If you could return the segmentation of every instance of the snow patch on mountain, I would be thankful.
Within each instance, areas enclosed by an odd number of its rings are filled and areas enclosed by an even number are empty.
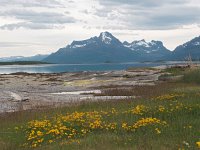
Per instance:
[[[113,35],[111,33],[107,32],[102,32],[99,37],[100,40],[104,43],[110,45],[111,43],[114,39]]]
[[[123,44],[125,48],[126,47],[132,50],[133,51],[141,52],[144,53],[148,54],[158,52],[164,50],[164,49],[167,50],[163,45],[164,44],[160,41],[155,41],[153,40],[149,42],[147,42],[143,39],[138,41],[133,41],[132,43],[128,43],[126,40]]]
[[[105,44],[110,44],[112,40],[112,38],[108,36],[106,32],[103,32],[102,35],[102,42],[107,43]]]
[[[193,45],[198,46],[200,45],[200,42],[198,41],[193,44]]]
[[[79,45],[74,45],[70,48],[79,48],[84,47],[88,44],[83,44]]]
[[[153,41],[149,42],[149,44],[153,46],[154,45],[156,45],[156,41],[151,40]]]
[[[81,48],[85,47],[89,45],[97,42],[97,37],[93,37],[91,38],[86,40],[80,41],[74,41],[70,44],[72,45],[69,45],[69,48],[75,49],[76,48]]]
[[[150,47],[149,43],[148,43],[144,40],[140,40],[142,41],[136,41],[136,43],[135,44],[139,46]]]
[[[134,51],[140,51],[141,48],[146,48],[144,49],[149,48],[153,45],[155,45],[147,42],[143,39],[144,40],[134,41],[131,43],[125,42],[123,43],[125,47],[126,47]],[[148,53],[151,51],[146,51]]]

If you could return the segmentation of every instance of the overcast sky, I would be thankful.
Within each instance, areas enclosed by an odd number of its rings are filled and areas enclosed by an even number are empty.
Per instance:
[[[89,38],[93,36],[99,35],[100,32],[107,31],[111,32],[115,36],[122,41],[126,40],[130,42],[136,40],[144,39],[148,41],[153,40],[161,40],[168,49],[173,50],[178,45],[190,40],[195,37],[200,35],[200,0],[0,0],[0,57],[15,56],[29,56],[37,54],[46,54],[54,52],[59,48],[71,43],[74,40],[80,40]]]

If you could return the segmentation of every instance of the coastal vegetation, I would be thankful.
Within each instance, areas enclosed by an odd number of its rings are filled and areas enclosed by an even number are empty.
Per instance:
[[[110,95],[116,95],[116,93],[123,93],[123,95],[136,95],[135,99],[116,100],[88,102],[82,102],[59,108],[53,108],[21,111],[13,113],[1,114],[0,119],[0,141],[1,149],[45,149],[49,150],[60,149],[106,149],[110,150],[119,149],[139,149],[143,150],[150,149],[155,149],[168,150],[175,149],[179,150],[188,149],[200,149],[200,130],[199,126],[200,122],[200,93],[199,82],[200,78],[199,73],[199,68],[181,68],[172,69],[167,69],[162,73],[168,73],[172,76],[183,76],[178,80],[159,81],[155,86],[136,86],[130,92],[130,88],[124,89],[115,89],[104,91]]]

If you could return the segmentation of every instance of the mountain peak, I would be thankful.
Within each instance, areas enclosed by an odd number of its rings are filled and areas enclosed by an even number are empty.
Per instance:
[[[125,41],[125,42],[122,44],[126,47],[134,51],[135,51],[145,54],[153,54],[158,53],[158,52],[163,54],[165,53],[169,53],[169,49],[168,51],[163,45],[161,41],[157,41],[153,40],[149,42],[148,42],[143,39],[142,40],[138,40],[134,41],[131,43],[129,43]]]
[[[68,46],[71,48],[78,48],[85,47],[91,44],[96,43],[96,42],[98,38],[95,36],[96,37],[92,37],[92,38],[80,41],[74,41],[71,43],[72,44]]]
[[[100,35],[100,37],[104,36],[109,37],[113,37],[113,36],[110,32],[106,31],[105,32],[101,32]]]
[[[196,37],[193,39],[177,47],[175,50],[180,48],[181,47],[186,49],[190,49],[192,47],[200,46],[200,36]]]
[[[134,41],[133,40],[132,45],[142,46],[145,47],[149,47],[149,43],[148,43],[143,39],[138,41]]]
[[[195,60],[199,60],[200,52],[199,54],[200,48],[200,36],[199,36],[197,37],[196,37],[189,41],[181,45],[177,46],[175,50],[173,52],[173,59],[178,60],[186,60],[184,59],[189,57],[187,56],[193,57],[191,58]]]
[[[153,46],[154,45],[158,45],[163,46],[163,43],[161,41],[151,40],[151,42],[148,42]]]
[[[126,41],[125,42],[124,40],[123,45],[130,45],[130,43]]]
[[[104,32],[100,33],[99,39],[106,44],[111,44],[112,40],[116,39],[112,34],[106,31],[107,32]]]

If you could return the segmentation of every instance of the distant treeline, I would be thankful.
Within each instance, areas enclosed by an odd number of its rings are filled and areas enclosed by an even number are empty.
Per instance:
[[[49,64],[49,63],[38,61],[16,61],[12,62],[0,62],[0,65],[29,65],[42,64]]]

